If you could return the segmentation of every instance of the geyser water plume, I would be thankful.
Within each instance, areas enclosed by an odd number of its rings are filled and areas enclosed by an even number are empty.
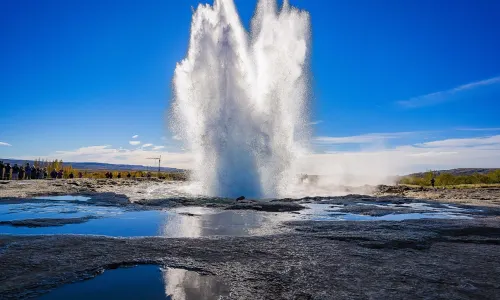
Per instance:
[[[173,80],[174,94],[171,124],[174,133],[183,140],[188,150],[194,154],[195,162],[192,179],[200,182],[205,195],[233,197],[243,195],[253,197],[273,197],[284,195],[290,185],[296,183],[294,164],[297,155],[306,148],[308,139],[308,117],[307,108],[309,76],[308,61],[310,34],[309,14],[292,7],[285,0],[280,10],[275,0],[259,0],[249,34],[242,25],[233,0],[215,0],[213,6],[200,4],[192,16],[190,43],[187,57],[177,65]]]

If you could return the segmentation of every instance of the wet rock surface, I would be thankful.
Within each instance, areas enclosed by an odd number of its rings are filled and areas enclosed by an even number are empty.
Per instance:
[[[424,299],[498,299],[500,284],[498,280],[500,273],[500,225],[498,217],[472,220],[436,220],[393,222],[291,222],[287,225],[294,229],[293,233],[259,237],[210,239],[112,238],[89,236],[42,236],[28,237],[0,236],[0,293],[4,299],[16,299],[34,296],[63,284],[93,277],[103,270],[125,265],[150,264],[193,270],[205,275],[217,275],[231,290],[230,299]]]
[[[71,218],[46,218],[30,219],[18,220],[0,221],[0,225],[8,225],[16,227],[28,227],[32,228],[37,227],[52,227],[63,226],[69,224],[80,224],[96,218],[98,218],[94,216],[85,216],[87,217]]]

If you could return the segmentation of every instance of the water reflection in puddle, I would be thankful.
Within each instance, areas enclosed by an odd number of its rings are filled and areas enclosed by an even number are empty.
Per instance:
[[[0,205],[0,221],[7,221],[46,218],[52,218],[63,219],[70,218],[97,217],[80,224],[69,224],[57,227],[37,227],[33,228],[25,227],[0,226],[0,234],[84,234],[131,237],[139,236],[187,237],[191,238],[217,236],[238,236],[261,235],[274,233],[279,230],[281,221],[291,218],[285,214],[265,213],[258,213],[250,211],[226,211],[218,209],[199,207],[187,207],[170,210],[133,210],[120,207],[105,207],[60,201],[61,202],[53,202],[5,204]]]
[[[56,289],[37,298],[43,300],[72,299],[156,299],[183,300],[193,300],[197,299],[206,300],[219,299],[220,296],[229,295],[229,290],[227,286],[218,281],[216,277],[212,276],[202,276],[195,272],[179,269],[166,268],[166,269],[151,265],[144,265],[131,268],[121,268],[113,270],[108,270],[93,279],[66,285]]]
[[[92,197],[80,196],[74,196],[68,195],[65,195],[61,196],[47,196],[35,197],[35,199],[44,200],[63,201],[80,201],[84,202],[90,200],[91,198]]]
[[[93,217],[78,224],[68,224],[56,227],[15,227],[7,225],[0,226],[0,234],[85,234],[130,237],[143,236],[184,237],[192,238],[220,236],[247,236],[264,235],[282,232],[287,229],[282,225],[284,221],[297,220],[341,221],[398,221],[412,219],[465,219],[472,218],[472,210],[461,208],[447,204],[407,203],[400,204],[384,203],[317,204],[304,204],[308,209],[293,213],[275,213],[248,211],[241,210],[233,211],[202,207],[185,207],[169,210],[137,210],[127,207],[101,206],[84,202],[89,198],[76,196],[58,196],[54,197],[40,197],[34,202],[21,202],[0,204],[0,221],[24,220],[29,219],[51,218],[60,219]]]
[[[354,203],[350,206],[368,206],[383,209],[388,209],[382,215],[358,214],[340,211],[349,207],[345,205],[309,204],[305,205],[309,208],[301,213],[308,215],[310,220],[325,221],[397,221],[423,219],[473,219],[472,215],[468,214],[472,212],[472,209],[466,209],[447,204],[441,205],[441,204],[433,206],[426,203],[389,204]],[[397,208],[404,208],[410,211],[406,213],[397,212]]]

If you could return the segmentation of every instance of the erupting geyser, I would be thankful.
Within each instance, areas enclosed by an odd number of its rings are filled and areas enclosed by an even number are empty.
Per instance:
[[[285,194],[290,185],[297,182],[294,166],[295,159],[306,147],[308,139],[308,117],[307,108],[309,77],[308,62],[310,35],[309,13],[291,7],[287,0],[279,10],[275,0],[259,0],[249,33],[244,29],[232,0],[215,0],[213,5],[199,5],[192,18],[190,42],[187,57],[177,65],[173,79],[174,95],[171,123],[174,133],[180,137],[195,157],[193,180],[201,182],[203,191],[206,195],[233,197],[243,195],[253,197],[275,197]]]

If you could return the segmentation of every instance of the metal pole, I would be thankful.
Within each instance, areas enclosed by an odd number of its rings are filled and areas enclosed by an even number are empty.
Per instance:
[[[160,177],[161,165],[161,154],[158,160],[159,164],[158,167],[158,179]]]

